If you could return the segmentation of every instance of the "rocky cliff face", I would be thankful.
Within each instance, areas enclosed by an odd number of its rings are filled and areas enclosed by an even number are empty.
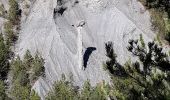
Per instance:
[[[57,0],[30,0],[30,7],[26,15],[28,16],[23,16],[21,25],[21,29],[19,39],[16,45],[15,53],[22,56],[28,48],[33,54],[38,50],[42,55],[45,60],[45,70],[46,77],[44,78],[41,77],[34,85],[33,87],[43,99],[47,93],[52,87],[52,84],[61,77],[61,74],[65,74],[69,79],[69,76],[73,76],[74,81],[75,85],[82,86],[84,81],[89,79],[92,85],[93,85],[104,80],[109,83],[110,78],[106,71],[103,70],[102,63],[107,59],[105,55],[105,42],[113,41],[115,51],[118,57],[118,61],[122,64],[129,59],[130,55],[126,48],[128,44],[128,39],[135,39],[139,38],[139,34],[143,34],[144,40],[149,41],[153,39],[154,35],[151,29],[150,17],[149,14],[138,0]]]

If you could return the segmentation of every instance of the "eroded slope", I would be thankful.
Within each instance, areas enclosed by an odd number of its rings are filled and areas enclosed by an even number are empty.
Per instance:
[[[104,80],[108,82],[110,81],[110,77],[103,69],[102,64],[106,59],[105,54],[104,43],[108,41],[113,41],[115,50],[118,56],[119,63],[123,63],[129,59],[130,55],[126,48],[128,44],[128,40],[132,38],[139,38],[139,34],[142,34],[145,40],[150,41],[154,36],[151,30],[151,26],[149,14],[140,3],[135,0],[79,0],[79,2],[75,2],[74,0],[64,0],[64,3],[59,5],[56,0],[36,0],[32,4],[30,12],[25,20],[23,19],[19,40],[16,46],[16,54],[23,55],[28,48],[33,54],[38,50],[42,55],[45,58],[46,76],[45,78],[41,78],[35,83],[33,88],[37,91],[42,98],[43,98],[50,89],[55,81],[60,78],[63,72],[68,77],[73,75],[74,81],[77,86],[82,86],[83,82],[89,79],[93,85]],[[91,53],[88,59],[87,66],[84,70],[82,66],[83,64],[83,56],[87,48],[92,47],[97,49]],[[60,8],[63,7],[63,9]]]

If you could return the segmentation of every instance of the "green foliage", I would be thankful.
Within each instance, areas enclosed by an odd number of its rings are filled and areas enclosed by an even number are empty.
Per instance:
[[[23,60],[25,68],[27,69],[25,70],[30,70],[32,68],[34,59],[31,54],[29,50],[27,50],[25,55],[24,56],[24,60]]]
[[[1,81],[0,82],[0,100],[6,99],[5,98],[6,96],[4,83]]]
[[[116,97],[117,98],[123,100],[168,100],[170,92],[170,82],[167,75],[170,71],[170,63],[167,59],[167,55],[166,54],[162,52],[162,48],[158,47],[154,42],[149,42],[147,46],[148,50],[139,45],[137,40],[130,40],[129,43],[129,47],[127,48],[133,55],[138,57],[140,62],[137,61],[133,63],[129,61],[123,66],[119,64],[115,61],[117,63],[113,63],[113,68],[110,68],[110,64],[108,62],[112,63],[112,59],[111,57],[109,61],[106,62],[106,67],[107,66],[109,66],[108,69],[111,74],[114,85],[114,89],[113,93]],[[110,45],[110,49],[114,49]],[[115,56],[113,59],[116,59]],[[106,48],[106,52],[108,51]]]
[[[31,78],[32,80],[36,80],[39,76],[44,76],[45,71],[44,64],[44,59],[40,56],[39,56],[38,52],[35,56],[34,60],[33,61],[33,65],[32,63],[33,67],[32,65],[32,71]]]
[[[0,16],[5,17],[6,13],[3,3],[2,5],[1,3],[0,8]]]
[[[0,80],[0,100],[10,100],[6,94],[5,91],[5,86],[3,82],[3,81]]]
[[[13,61],[11,65],[11,69],[13,74],[13,80],[17,79],[17,77],[18,73],[22,70],[24,70],[24,68],[22,64],[22,62],[19,57],[14,61]]]
[[[31,92],[31,88],[28,86],[23,86],[17,81],[16,80],[13,84],[12,91],[11,89],[11,94],[15,100],[29,100],[30,92]]]
[[[89,81],[86,81],[84,84],[83,89],[81,93],[82,95],[81,94],[81,99],[87,100],[91,98],[90,97],[92,90],[92,86],[91,86]]]
[[[74,88],[68,81],[62,80],[59,81],[54,84],[54,88],[52,92],[49,93],[46,99],[47,100],[80,100],[78,99],[77,90],[76,92]]]
[[[8,19],[9,19],[11,23],[15,24],[19,24],[18,23],[20,16],[20,11],[19,6],[16,0],[9,0],[9,4],[10,6],[8,15]]]
[[[34,90],[32,90],[30,98],[30,100],[41,100],[41,99],[38,95]]]
[[[11,46],[11,44],[15,42],[17,39],[17,37],[14,31],[13,30],[13,25],[8,21],[9,22],[5,22],[4,26],[4,30],[6,34],[5,33],[7,45]]]
[[[54,84],[54,88],[52,92],[50,92],[46,98],[46,100],[107,100],[108,94],[110,93],[110,89],[108,84],[107,86],[104,82],[100,84],[99,83],[96,87],[92,87],[89,81],[86,81],[84,84],[83,89],[79,92],[78,88],[72,85],[73,84],[68,81],[65,81],[65,79],[60,80],[62,81],[58,81]]]
[[[159,31],[159,35],[160,37],[165,39],[170,42],[170,34],[169,36],[170,30],[170,26],[169,28],[170,24],[169,22],[170,16],[170,4],[169,0],[140,0],[141,2],[145,4],[148,9],[149,7],[149,10],[151,14],[152,22],[154,26],[154,28],[158,29]]]
[[[39,54],[36,54],[35,58],[34,56],[33,58],[31,54],[28,50],[24,56],[24,58],[22,61],[19,57],[13,61],[12,60],[11,66],[11,70],[13,75],[12,84],[11,94],[15,99],[16,100],[40,100],[39,96],[33,91],[31,91],[31,86],[38,78],[39,77],[44,75],[44,61]]]
[[[107,95],[108,97],[107,92],[105,89],[105,88],[103,84],[99,85],[99,83],[96,87],[92,87],[91,88],[90,83],[87,82],[87,84],[86,82],[82,91],[82,95],[81,100],[107,100]]]
[[[4,41],[2,34],[0,34],[0,79],[4,79],[7,75],[9,68],[9,61],[8,63],[9,53],[8,55],[9,51],[9,50]]]
[[[143,66],[144,66],[143,71],[144,69],[144,74],[150,73],[152,67],[155,67],[163,71],[169,70],[170,68],[169,69],[170,64],[168,58],[168,57],[163,51],[162,53],[162,48],[158,46],[158,45],[153,42],[149,42],[147,46],[148,46],[148,50],[144,48],[139,46],[138,43],[133,40],[130,40],[129,42],[128,51],[131,52],[131,53],[139,58],[140,62],[142,62]]]
[[[9,21],[5,22],[4,27],[6,39],[5,39],[8,46],[10,46],[14,43],[15,43],[18,37],[17,36],[17,32],[16,32],[18,27],[19,27],[21,13],[21,9],[20,11],[19,6],[17,2],[15,1],[17,0],[9,0],[9,5],[10,7],[8,13],[8,20]],[[13,26],[18,25],[16,29],[15,28],[15,27]]]
[[[36,94],[34,90],[31,90],[31,85],[27,83],[28,84],[23,83],[25,80],[20,81],[19,79],[18,79],[14,81],[12,85],[12,89],[10,90],[11,94],[15,100],[40,100],[40,97]],[[25,79],[27,80],[29,79]]]
[[[143,48],[145,48],[145,44],[142,34],[140,34],[140,41]]]
[[[12,62],[11,66],[12,70],[11,68],[13,74],[13,78],[12,82],[13,84],[12,83],[11,95],[17,100],[28,100],[31,90],[30,83],[28,76],[27,70],[25,68],[23,64],[23,62],[19,57],[14,61]]]
[[[13,75],[13,81],[14,83],[17,79],[18,83],[19,83],[23,86],[27,86],[25,85],[29,84],[30,80],[29,82],[28,76],[29,77],[26,69],[23,63],[23,61],[20,61],[22,60],[18,57],[15,61],[12,62],[11,66],[12,70],[11,68]]]
[[[95,87],[91,86],[89,81],[85,81],[83,88],[80,92],[76,92],[79,90],[75,90],[73,85],[70,82],[66,81],[64,76],[62,81],[58,81],[54,86],[54,91],[50,92],[46,99],[49,100],[64,100],[68,99],[69,100],[73,100],[73,98],[76,100],[106,100],[109,98],[112,100],[116,99],[121,100],[169,100],[170,94],[170,63],[167,58],[166,54],[162,52],[162,48],[153,42],[149,42],[146,46],[141,46],[138,44],[138,40],[131,40],[129,41],[129,45],[127,48],[133,55],[139,58],[139,61],[134,62],[128,61],[123,65],[119,64],[116,59],[116,54],[114,53],[113,44],[110,42],[106,43],[105,47],[106,51],[106,56],[111,59],[107,61],[106,62],[105,67],[110,73],[113,82],[113,86],[103,84],[99,84]],[[142,38],[140,39],[144,42]],[[73,95],[76,94],[78,95]]]
[[[156,39],[156,41],[160,44],[158,45],[162,46],[162,42],[160,38],[159,34],[157,34]]]
[[[112,75],[114,73],[113,70],[113,66],[117,66],[116,56],[117,58],[117,56],[114,51],[112,42],[109,42],[105,44],[106,54],[107,57],[111,59],[108,61],[106,61],[106,64],[105,69],[108,69]]]

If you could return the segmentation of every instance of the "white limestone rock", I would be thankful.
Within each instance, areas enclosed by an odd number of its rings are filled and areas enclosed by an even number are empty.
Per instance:
[[[86,80],[90,79],[91,84],[93,85],[104,80],[109,83],[110,78],[107,72],[103,70],[103,62],[107,59],[105,55],[105,43],[109,41],[113,41],[115,51],[118,56],[118,60],[122,65],[129,59],[130,55],[126,48],[128,45],[128,40],[133,38],[134,39],[138,39],[141,33],[146,41],[150,41],[155,37],[151,29],[150,17],[148,11],[145,11],[144,7],[136,0],[78,0],[79,2],[75,4],[75,0],[65,0],[65,2],[62,6],[67,7],[62,14],[63,15],[57,14],[54,15],[54,8],[57,8],[57,0],[36,0],[31,4],[30,12],[27,17],[23,22],[22,20],[20,36],[17,44],[15,52],[21,56],[23,56],[26,50],[29,49],[34,54],[37,50],[41,53],[45,60],[45,71],[46,77],[44,78],[41,77],[34,85],[33,87],[44,100],[45,96],[52,87],[52,85],[56,80],[60,79],[62,72],[69,78],[71,72],[74,79],[74,84],[81,87]],[[94,47],[97,49],[92,52],[87,63],[87,67],[84,71],[81,65],[83,65],[83,55],[87,47]]]

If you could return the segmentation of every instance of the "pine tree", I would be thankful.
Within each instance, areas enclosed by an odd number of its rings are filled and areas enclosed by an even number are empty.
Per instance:
[[[46,100],[79,100],[78,97],[78,95],[76,94],[78,94],[74,88],[70,83],[71,82],[69,82],[64,79],[63,81],[63,79],[61,80],[56,82],[54,85],[53,91],[50,92],[46,98]]]
[[[115,72],[111,74],[114,85],[114,93],[117,98],[121,98],[119,97],[122,96],[124,97],[121,99],[133,100],[143,100],[147,99],[152,100],[167,100],[170,96],[170,90],[169,85],[170,87],[170,82],[168,78],[169,77],[170,67],[170,63],[167,58],[166,54],[162,52],[162,48],[153,42],[149,42],[147,46],[148,49],[144,48],[138,44],[138,40],[130,40],[129,43],[128,49],[133,55],[138,57],[140,62],[136,61],[137,62],[131,62],[130,60],[123,66],[119,64],[120,66],[115,65],[118,63],[113,64],[112,69],[108,69],[110,73],[111,72]],[[105,65],[108,66],[107,62],[109,62],[108,60]],[[112,58],[110,58],[110,63],[112,60]],[[106,52],[108,51],[107,49]]]

